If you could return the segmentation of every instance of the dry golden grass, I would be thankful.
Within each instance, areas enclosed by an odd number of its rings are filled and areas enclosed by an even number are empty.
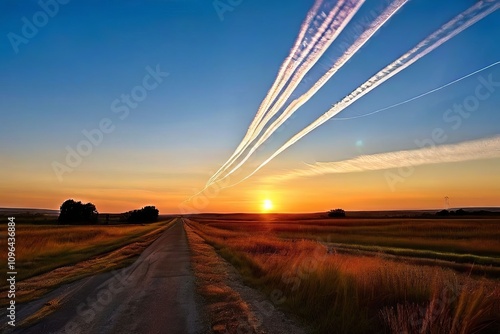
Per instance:
[[[94,274],[120,268],[130,263],[141,254],[144,249],[160,236],[162,232],[171,226],[175,220],[147,225],[118,226],[46,226],[54,234],[46,233],[43,226],[26,226],[20,225],[17,229],[16,252],[16,260],[18,276],[16,300],[20,303],[35,299],[63,284]],[[4,297],[6,286],[2,283],[0,290]],[[5,305],[7,298],[1,298],[0,305]],[[26,241],[31,241],[34,249],[31,249],[30,244]],[[53,248],[46,249],[40,245]]]
[[[185,228],[192,255],[191,260],[197,279],[197,287],[200,294],[204,297],[207,310],[210,318],[211,327],[212,333],[237,333],[242,319],[248,319],[249,313],[249,307],[242,299],[239,294],[226,284],[229,278],[228,273],[223,264],[218,257],[213,248],[206,244],[190,227],[186,226]]]
[[[164,225],[163,223],[145,225],[86,226],[22,225],[16,226],[16,261],[19,281],[51,270],[61,266],[73,264],[91,257],[111,251],[132,242],[137,238],[150,232]],[[6,231],[1,231],[0,240],[6,240]],[[6,261],[6,253],[2,252],[0,256],[0,261]]]
[[[330,253],[324,245],[314,240],[285,239],[267,226],[263,226],[255,232],[253,221],[245,230],[245,223],[241,221],[238,227],[228,229],[190,222],[190,225],[246,278],[248,283],[261,289],[270,295],[275,291],[280,291],[284,299],[282,306],[289,309],[310,322],[318,333],[439,333],[486,333],[498,331],[500,322],[500,285],[499,281],[469,277],[444,268],[408,264],[383,258]],[[439,332],[438,327],[446,330]]]
[[[375,246],[396,247],[423,250],[428,250],[500,257],[500,220],[496,218],[478,218],[444,219],[436,218],[432,219],[400,218],[383,219],[379,218],[308,219],[284,220],[279,217],[256,220],[216,219],[207,218],[196,220],[207,225],[220,228],[225,230],[265,232],[274,234],[284,238],[310,239],[340,243]]]

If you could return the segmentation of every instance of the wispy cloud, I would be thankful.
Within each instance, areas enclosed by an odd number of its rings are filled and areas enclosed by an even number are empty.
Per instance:
[[[274,181],[285,181],[298,178],[341,173],[349,173],[415,166],[433,164],[458,162],[483,159],[500,158],[500,136],[494,137],[464,142],[456,144],[438,146],[413,150],[407,150],[360,156],[355,158],[341,161],[331,162],[319,162],[312,164],[307,164],[307,168],[292,170],[278,176],[269,177]]]

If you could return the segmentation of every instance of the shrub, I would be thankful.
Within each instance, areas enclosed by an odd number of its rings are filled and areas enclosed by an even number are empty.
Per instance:
[[[130,211],[124,214],[123,215],[124,220],[128,222],[129,223],[148,223],[157,221],[159,213],[159,210],[154,206],[147,206],[143,208],[142,209]]]
[[[334,218],[341,217],[345,217],[346,215],[345,211],[342,209],[334,209],[329,211],[328,216]]]

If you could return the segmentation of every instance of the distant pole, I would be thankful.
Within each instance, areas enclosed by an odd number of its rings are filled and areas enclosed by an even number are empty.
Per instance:
[[[444,202],[445,210],[448,210],[450,206],[449,201],[449,197],[447,196],[444,197]]]

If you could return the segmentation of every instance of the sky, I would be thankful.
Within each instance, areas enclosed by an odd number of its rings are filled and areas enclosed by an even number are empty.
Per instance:
[[[475,154],[474,147],[482,147],[500,135],[500,65],[496,65],[424,97],[367,117],[350,119],[409,99],[500,61],[500,10],[490,14],[366,95],[283,152],[246,181],[226,189],[213,188],[185,201],[203,189],[210,177],[224,164],[240,143],[296,39],[301,25],[315,1],[248,0],[238,1],[187,0],[113,1],[5,1],[0,2],[0,207],[58,208],[68,198],[94,203],[100,212],[121,212],[155,204],[162,213],[195,212],[260,212],[271,200],[274,211],[291,212],[323,211],[339,207],[349,210],[367,210],[443,208],[446,195],[452,207],[500,206],[500,157],[497,146],[486,146],[491,154]],[[391,18],[328,83],[291,117],[225,184],[232,185],[248,175],[281,145],[372,76],[457,15],[478,2],[474,0],[411,0]],[[437,149],[424,164],[405,166],[383,165],[379,168],[339,173],[324,172],[299,173],[295,171],[313,169],[315,164],[349,161],[361,156],[366,157],[437,147],[462,144],[468,150],[453,161],[438,158],[444,149]],[[291,100],[303,94],[342,54],[341,44],[354,41],[358,28],[367,23],[391,1],[367,0],[342,32],[299,85]],[[454,106],[473,101],[481,84],[480,92],[491,93],[467,114],[450,113]],[[337,1],[325,1],[327,9]],[[74,156],[79,148],[84,154]],[[296,173],[294,177],[279,177]]]

